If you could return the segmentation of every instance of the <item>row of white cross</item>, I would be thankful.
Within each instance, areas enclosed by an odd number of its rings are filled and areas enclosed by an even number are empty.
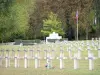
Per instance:
[[[22,52],[23,52],[23,50],[16,50],[18,51],[10,50],[0,50],[0,56],[4,56],[5,52],[8,56],[11,55],[11,51],[13,56],[14,56],[14,55],[17,51],[18,55]],[[52,53],[52,57],[55,57],[55,52],[58,52],[54,50],[44,50],[45,54],[45,58],[47,55],[47,53]],[[36,52],[34,50],[30,50],[30,57],[33,57],[35,52],[36,54],[37,53],[39,56],[42,51],[41,50],[37,50]],[[69,57],[70,59],[72,56],[72,47],[68,47],[66,51],[67,51],[68,51]],[[78,57],[81,57],[81,52],[85,49],[81,50],[83,49],[79,47],[76,51],[78,53]],[[92,49],[88,46],[87,48],[88,54],[89,56],[89,53],[92,53]],[[100,59],[100,45],[97,51],[98,51],[98,56]],[[61,53],[64,53],[65,51],[66,50],[60,50]],[[25,50],[24,49],[24,53],[28,53],[28,50]],[[62,49],[63,49],[63,48],[62,47]]]
[[[5,67],[10,67],[10,59],[14,58],[12,59],[14,59],[15,66],[14,64],[15,68],[19,67],[19,61],[20,59],[24,59],[24,68],[28,68],[28,60],[30,59],[34,59],[35,61],[35,68],[41,67],[40,66],[40,60],[42,59],[46,59],[47,67],[48,68],[52,67],[52,60],[55,59],[55,53],[54,55],[54,52],[56,51],[52,50],[52,55],[51,53],[50,55],[51,52],[48,50],[43,50],[45,51],[45,55],[44,58],[41,58],[40,55],[40,50],[37,50],[38,53],[34,53],[33,50],[30,50],[31,53],[30,58],[27,54],[27,50],[23,50],[25,51],[24,57],[20,57],[19,54],[20,54],[20,50],[18,50],[18,55],[17,53],[16,55],[14,50],[12,50],[13,54],[13,57],[10,56],[10,54],[9,50],[6,50],[6,56],[4,56],[4,50],[1,50],[0,60],[0,64],[2,67],[2,60],[5,59],[6,65],[5,63]],[[88,52],[88,57],[86,57],[84,58],[89,60],[89,70],[93,70],[94,69],[94,65],[93,60],[97,58],[93,56],[92,51],[90,47],[90,46],[95,47],[96,50],[98,50],[98,58],[100,58],[100,45],[99,47],[100,43],[99,41],[96,41],[92,40],[92,42],[88,42],[88,41],[84,43],[84,42],[79,43],[77,42],[74,43],[74,42],[69,43],[71,42],[64,43],[66,44],[68,48],[67,49],[69,50],[67,50],[69,54],[69,58],[74,60],[74,69],[78,69],[79,67],[79,59],[83,59],[81,57],[81,52],[83,48],[80,48],[80,46],[82,47],[86,47],[86,48]],[[56,58],[56,59],[59,59],[60,61],[60,69],[63,69],[64,67],[64,60],[62,59],[66,59],[68,58],[64,56],[63,48],[61,48],[60,51],[60,56]],[[74,54],[74,56],[72,56],[72,51],[73,45],[76,50],[77,48],[77,53]],[[61,43],[60,44],[61,46]]]
[[[34,59],[35,61],[35,68],[41,67],[40,66],[40,61],[42,58],[37,54],[35,54],[35,56],[31,58],[28,57],[26,53],[25,54],[23,58],[22,56],[22,58],[15,54],[14,59],[14,63],[15,63],[14,67],[16,68],[19,67],[19,61],[20,59],[24,59],[24,68],[28,68],[28,60],[30,59]],[[95,57],[94,57],[92,53],[89,53],[88,57],[86,57],[84,58],[89,60],[89,70],[93,70],[94,69],[94,65],[93,60],[97,58]],[[43,58],[46,59],[47,66],[48,70],[51,66],[52,68],[52,59],[54,59],[49,52],[48,54],[47,52],[47,56]],[[73,55],[75,56],[70,58],[74,60],[74,69],[78,69],[79,67],[79,62],[78,62],[80,58],[79,59],[78,53],[76,53]],[[64,56],[64,53],[60,53],[60,56],[55,59],[59,59],[60,61],[60,69],[63,69],[64,67],[64,60],[62,59],[66,59],[68,58]],[[10,58],[7,54],[4,58],[0,57],[0,65],[2,65],[2,59],[6,58],[5,59],[5,63],[6,61],[5,67],[7,67],[5,68],[10,67],[10,59],[13,59],[11,58]]]

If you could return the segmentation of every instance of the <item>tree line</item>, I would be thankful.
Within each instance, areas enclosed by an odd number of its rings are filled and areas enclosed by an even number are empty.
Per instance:
[[[14,41],[16,39],[26,39],[24,40],[33,39],[44,39],[44,37],[48,36],[50,33],[55,32],[56,32],[63,36],[63,38],[76,39],[76,33],[77,27],[76,22],[76,18],[75,16],[76,14],[77,9],[79,14],[78,13],[79,21],[78,19],[79,29],[79,39],[89,39],[92,37],[98,37],[100,36],[99,31],[100,33],[100,13],[99,9],[100,5],[99,6],[100,2],[99,0],[0,0],[0,42]]]

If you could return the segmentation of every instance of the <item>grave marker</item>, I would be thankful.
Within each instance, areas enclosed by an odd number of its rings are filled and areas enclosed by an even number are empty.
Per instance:
[[[18,66],[18,58],[16,54],[15,55],[14,57],[15,61],[15,68],[19,67]]]
[[[44,57],[47,57],[47,54],[50,53],[50,50],[44,50],[45,54]]]
[[[52,58],[55,58],[55,50],[52,50]]]
[[[0,56],[4,57],[4,50],[2,50],[4,49],[0,50],[1,54]]]
[[[8,65],[10,68],[10,50],[6,50],[6,51],[8,58]]]
[[[19,64],[20,58],[20,49],[17,50],[18,54],[17,53],[18,57],[18,68],[20,65],[19,66],[20,62]]]
[[[30,57],[33,58],[34,56],[34,50],[30,50]]]
[[[27,50],[24,49],[24,54],[26,55],[27,54]]]
[[[10,67],[10,59],[8,55],[6,54],[5,58],[6,64],[5,66],[6,68]]]
[[[40,50],[37,50],[37,54],[39,58],[40,56]],[[40,68],[40,60],[37,61],[39,62],[38,65]]]
[[[100,46],[98,49],[98,58],[100,58]]]
[[[39,65],[40,61],[39,63],[40,57],[38,57],[38,54],[35,54],[35,58],[34,56],[35,62],[35,68],[41,67]]]
[[[60,69],[63,69],[64,67],[64,63],[63,59],[67,59],[67,57],[63,57],[65,56],[61,53],[60,52],[60,57],[58,57],[56,58],[60,60]]]
[[[75,53],[73,58],[74,60],[74,69],[78,69],[79,67],[78,55],[79,54]]]
[[[24,68],[28,68],[28,58],[26,53],[25,52],[24,61]]]
[[[43,59],[47,59],[46,63],[46,67],[49,69],[52,68],[52,62],[53,56],[52,58],[49,52],[47,55],[48,56]]]
[[[9,57],[10,54],[8,53],[11,51],[7,50],[6,49],[6,53]]]
[[[91,52],[91,50],[89,46],[88,45],[87,51],[88,49],[88,57]]]
[[[78,51],[78,59],[81,59],[81,48],[79,46]]]
[[[12,49],[12,58],[14,58],[15,52],[16,51]]]
[[[2,61],[3,57],[1,55],[0,57],[0,66],[2,66]]]
[[[94,68],[94,61],[92,60],[96,59],[91,52],[88,57],[86,57],[84,58],[89,60],[89,70],[93,70]]]
[[[72,59],[72,52],[71,54],[72,51],[70,47],[68,47],[69,58]]]

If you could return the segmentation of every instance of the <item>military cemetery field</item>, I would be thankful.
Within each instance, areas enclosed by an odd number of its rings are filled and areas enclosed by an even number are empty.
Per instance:
[[[0,75],[100,75],[100,0],[0,0]]]
[[[0,45],[0,50],[3,50],[4,52],[2,61],[2,65],[1,62],[1,57],[0,60],[0,75],[99,75],[100,73],[100,58],[98,56],[98,47],[97,47],[94,45],[93,47],[92,41],[88,41],[88,43],[85,41],[79,41],[78,43],[75,41],[71,42],[63,42],[48,44],[39,44],[31,46],[24,46],[8,45]],[[35,68],[35,59],[28,59],[28,66],[26,69],[24,66],[25,62],[24,61],[25,49],[26,51],[26,53],[28,57],[31,56],[31,50],[33,50],[33,56],[40,51],[40,55],[39,53],[40,59],[40,66],[37,68]],[[7,55],[7,50],[9,51],[9,55],[10,57],[14,57],[16,53],[17,54],[18,54],[18,50],[20,50],[19,53],[19,57],[22,57],[19,60],[19,67],[16,67],[15,69],[15,59],[13,58],[10,59],[10,66],[6,67],[5,68],[6,62],[6,58],[5,58]],[[45,51],[43,50],[47,50],[50,52],[46,52],[52,55],[51,56],[55,58],[51,59],[52,61],[52,67],[47,68],[46,66],[45,68],[46,62],[47,59],[44,59],[45,55]],[[92,70],[89,70],[89,60],[85,58],[88,57],[88,51],[89,47],[88,49],[89,46],[91,50],[91,54],[92,52],[95,58],[96,56],[96,59],[93,59],[93,64],[94,66]],[[81,51],[81,55],[79,60],[78,58],[79,67],[76,69],[74,69],[74,54],[77,53],[78,53],[78,49],[82,50]],[[60,60],[56,58],[60,56],[60,53],[63,53],[65,58],[67,59],[63,59],[64,68],[60,68]],[[69,50],[67,49],[71,49],[71,59],[69,56]],[[2,51],[0,51],[0,55],[2,56]],[[15,53],[14,54],[12,50],[14,50]],[[94,43],[96,44],[96,42]]]

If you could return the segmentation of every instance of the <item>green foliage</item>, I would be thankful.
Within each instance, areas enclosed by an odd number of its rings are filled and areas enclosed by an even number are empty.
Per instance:
[[[16,37],[16,34],[23,35],[22,38],[24,36],[25,39],[25,34],[28,28],[28,22],[29,18],[28,11],[28,4],[30,6],[28,3],[26,6],[26,1],[24,0],[23,1],[22,3],[14,2],[13,2],[9,0],[9,2],[10,2],[12,3],[5,3],[4,1],[3,6],[1,2],[0,4],[0,6],[2,9],[0,12],[0,40],[2,41],[6,40],[5,41],[10,38],[15,39],[19,37],[17,37],[18,35]],[[8,5],[6,7],[6,4],[10,4],[9,5],[9,8]],[[12,38],[13,35],[14,38]],[[2,8],[3,7],[5,8]],[[8,10],[5,10],[6,9]]]
[[[88,31],[93,33],[96,32],[97,27],[93,22],[95,18],[95,11],[93,10],[91,10],[88,17],[89,24],[90,22],[91,29],[92,30]]]
[[[12,9],[12,13],[13,11],[15,15],[12,16],[15,16],[15,20],[16,32],[20,33],[18,32],[22,33],[26,33],[24,32],[26,31],[28,27],[27,28],[28,24],[28,18],[29,20],[28,15],[28,13],[25,6],[21,4],[17,4],[13,6]],[[15,11],[17,12],[14,12]]]
[[[93,10],[91,10],[88,17],[88,21],[92,24],[93,24],[93,20],[95,19],[95,11]]]
[[[1,39],[3,43],[3,41],[8,39],[12,33],[15,27],[14,26],[14,18],[11,12],[10,13],[12,5],[12,0],[4,0],[6,1],[2,0],[0,2],[0,41]]]
[[[48,19],[44,20],[43,21],[43,29],[40,31],[46,36],[48,36],[50,33],[55,32],[59,33],[60,35],[64,35],[64,32],[62,27],[62,23],[57,17],[57,15],[51,12],[48,16]]]
[[[26,36],[27,31],[29,30],[29,19],[30,19],[29,14],[32,13],[34,11],[34,0],[22,0],[22,1],[18,1],[14,4],[14,6],[12,7],[12,10],[14,13],[13,14],[16,14],[14,15],[15,16],[15,26],[16,26],[15,32],[14,35],[18,34],[21,35],[21,37],[23,37],[23,39],[26,39],[28,36]],[[21,39],[16,36],[15,36],[15,39]],[[15,12],[14,11],[15,11]],[[31,32],[30,32],[31,33]],[[22,38],[21,38],[22,39]]]

